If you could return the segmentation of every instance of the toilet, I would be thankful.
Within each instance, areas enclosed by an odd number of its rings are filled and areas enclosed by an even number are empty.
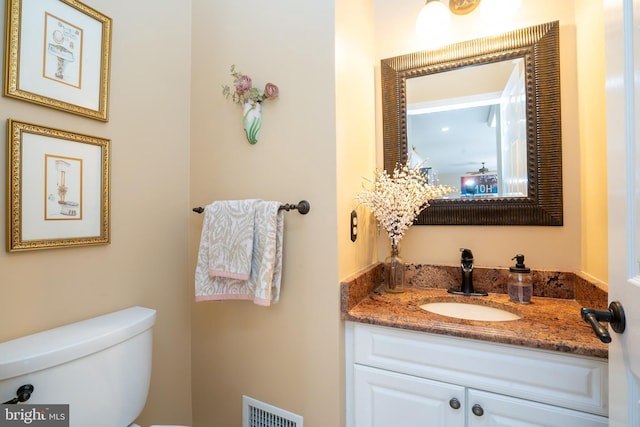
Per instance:
[[[156,317],[156,310],[142,307],[132,307],[107,314],[9,341],[0,344],[0,404],[16,397],[17,389],[26,384],[33,385],[33,391],[25,404],[69,404],[69,427],[140,427],[134,421],[143,410],[149,390],[152,355],[152,330]]]

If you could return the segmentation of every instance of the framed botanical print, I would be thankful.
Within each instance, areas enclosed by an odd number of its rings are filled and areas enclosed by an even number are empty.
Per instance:
[[[109,87],[112,20],[106,16],[76,0],[6,0],[5,72],[3,86],[3,95],[103,121],[108,121]]]
[[[103,244],[110,243],[110,140],[36,125],[9,119],[7,123],[8,134],[7,179],[8,186],[7,215],[7,251],[11,252],[25,250]]]

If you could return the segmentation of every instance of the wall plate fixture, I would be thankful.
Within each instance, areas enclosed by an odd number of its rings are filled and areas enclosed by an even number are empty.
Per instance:
[[[458,15],[465,15],[475,10],[480,3],[481,0],[449,0],[449,8],[452,13]]]
[[[354,209],[351,213],[350,218],[350,237],[352,242],[355,242],[357,238],[357,221],[358,223],[357,217],[357,213]]]

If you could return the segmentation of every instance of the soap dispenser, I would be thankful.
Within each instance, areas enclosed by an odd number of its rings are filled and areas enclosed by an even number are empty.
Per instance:
[[[508,293],[509,297],[512,302],[521,303],[525,304],[530,303],[533,290],[531,275],[531,270],[524,265],[524,255],[518,254],[511,260],[516,260],[515,266],[510,267],[510,270],[508,280]]]

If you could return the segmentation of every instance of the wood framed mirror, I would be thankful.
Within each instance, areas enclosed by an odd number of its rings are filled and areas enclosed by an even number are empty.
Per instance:
[[[430,178],[444,184],[453,184],[461,191],[452,197],[433,200],[430,207],[423,211],[415,222],[420,225],[531,225],[560,226],[563,222],[560,87],[559,26],[557,21],[489,37],[454,44],[434,50],[422,51],[381,60],[384,166],[387,171],[392,171],[398,163],[413,162],[412,157],[427,159],[422,166]],[[493,155],[481,149],[478,140],[483,132],[470,127],[459,130],[455,141],[452,131],[442,142],[434,135],[449,126],[422,133],[421,129],[437,122],[435,112],[469,109],[483,103],[485,108],[477,113],[497,139],[492,144]],[[491,76],[497,82],[487,83],[484,76]],[[454,124],[463,120],[449,115]],[[455,181],[444,182],[444,176]]]

